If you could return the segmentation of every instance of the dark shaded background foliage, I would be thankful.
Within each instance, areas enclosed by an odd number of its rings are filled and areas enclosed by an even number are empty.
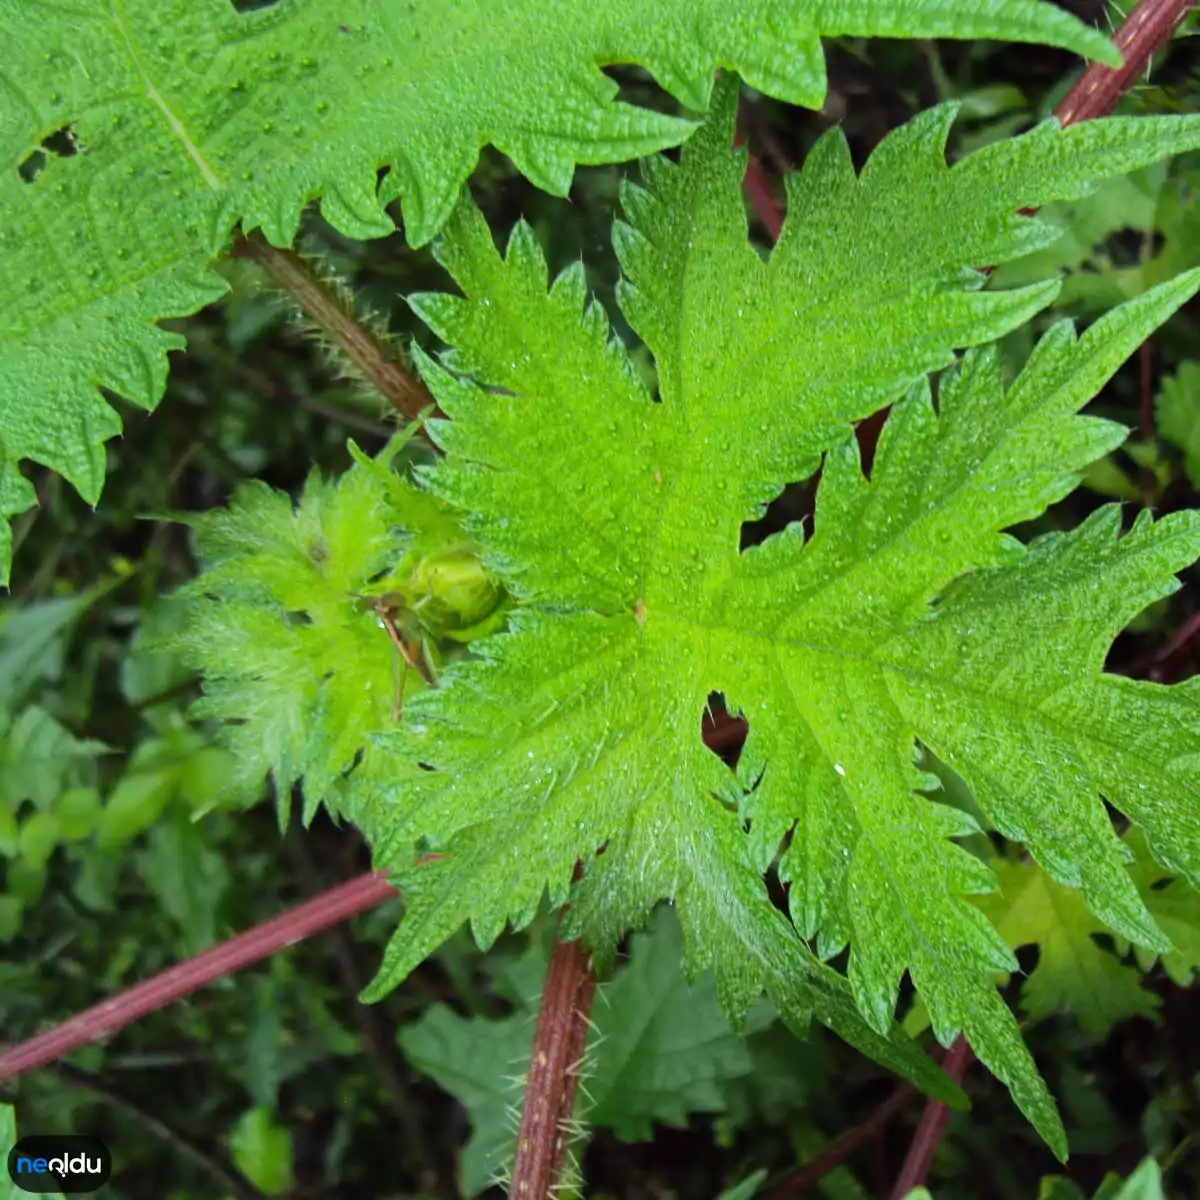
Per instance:
[[[197,814],[219,757],[193,758],[208,738],[184,716],[196,681],[133,641],[144,620],[170,621],[160,598],[195,572],[185,527],[144,517],[223,504],[236,484],[253,476],[294,491],[314,462],[332,473],[347,467],[346,437],[374,451],[395,426],[382,401],[337,374],[285,299],[266,290],[248,262],[229,261],[230,297],[185,323],[189,352],[174,356],[167,396],[152,419],[118,401],[127,432],[110,446],[110,478],[96,512],[47,472],[36,480],[41,507],[17,520],[13,597],[0,602],[0,654],[14,615],[107,581],[112,585],[40,651],[19,700],[38,703],[78,739],[98,739],[107,749],[79,768],[104,794],[154,772],[169,778],[143,805],[159,818],[145,831],[59,844],[40,879],[9,847],[4,890],[25,895],[0,967],[0,1030],[13,1042],[369,866],[358,836],[323,819],[280,840],[269,803]],[[456,1156],[469,1131],[464,1110],[405,1060],[395,1035],[439,1001],[468,1016],[500,1017],[512,1008],[495,983],[499,970],[548,933],[545,919],[483,958],[463,932],[376,1009],[355,1001],[399,912],[397,901],[148,1017],[102,1044],[0,1089],[27,1132],[90,1131],[110,1143],[119,1169],[110,1196],[192,1198],[262,1194],[230,1162],[255,1172],[292,1160],[289,1194],[300,1197],[456,1197]],[[752,1036],[758,1071],[725,1087],[725,1112],[693,1117],[685,1129],[657,1129],[654,1143],[629,1145],[600,1129],[585,1154],[588,1195],[708,1198],[760,1167],[777,1180],[868,1115],[895,1083],[821,1029],[802,1045],[774,1025]],[[1166,1167],[1169,1195],[1200,1196],[1200,994],[1173,986],[1156,970],[1148,984],[1162,998],[1161,1021],[1127,1020],[1099,1045],[1068,1015],[1030,1025],[1029,1042],[1064,1110],[1073,1150],[1072,1174],[1089,1195],[1107,1169],[1127,1173],[1149,1152]],[[842,122],[859,162],[888,130],[940,98],[964,100],[952,153],[1023,128],[1052,109],[1078,68],[1060,51],[986,44],[845,42],[829,45],[830,93],[824,113],[812,114],[746,94],[742,120],[751,148],[773,175],[798,163],[826,125]],[[582,256],[591,287],[610,308],[617,271],[609,235],[622,167],[579,169],[570,202],[540,194],[490,151],[472,181],[493,229],[503,235],[520,214],[531,220],[556,269]],[[954,1117],[930,1178],[936,1194],[961,1198],[1030,1197],[1055,1165],[994,1080],[975,1069],[966,1077],[974,1112]],[[400,237],[357,245],[338,236],[312,214],[301,244],[344,278],[398,336],[425,338],[400,297],[449,284],[427,250],[411,252]],[[1131,360],[1098,404],[1158,455],[1115,453],[1130,518],[1141,504],[1169,509],[1198,503],[1178,452],[1157,440],[1140,359]],[[1186,588],[1119,639],[1110,665],[1179,680],[1196,670],[1200,638],[1155,661],[1194,613],[1194,591]],[[886,1196],[921,1110],[914,1100],[889,1129],[817,1189],[829,1197]],[[1195,111],[1200,105],[1200,53],[1181,37],[1122,111]],[[1148,361],[1152,389],[1200,344],[1195,303],[1155,337]],[[1162,234],[1140,227],[1116,232],[1102,249],[1109,265],[1132,265],[1162,249]],[[806,489],[789,488],[751,536],[761,536],[805,511]],[[1083,488],[1040,523],[1073,525],[1108,496]],[[625,92],[643,104],[671,104],[641,72],[613,71]],[[152,761],[133,753],[155,737],[165,746]],[[1030,340],[1017,335],[1008,349],[1019,359]],[[1081,16],[1105,19],[1094,5],[1077,2]],[[1200,224],[1189,257],[1200,259]]]

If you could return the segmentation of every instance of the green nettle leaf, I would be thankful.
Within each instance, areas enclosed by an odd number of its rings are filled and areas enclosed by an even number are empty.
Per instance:
[[[1200,362],[1186,359],[1175,374],[1163,380],[1156,402],[1156,422],[1160,436],[1183,452],[1187,477],[1194,487],[1200,486]]]
[[[1156,1017],[1159,999],[1142,987],[1139,971],[1096,943],[1091,935],[1111,932],[1088,909],[1078,891],[1058,884],[1035,865],[996,860],[991,864],[1000,881],[1001,893],[981,898],[980,905],[1010,948],[1036,943],[1039,949],[1038,963],[1021,987],[1022,1009],[1033,1018],[1064,1012],[1075,1014],[1085,1032],[1098,1039],[1105,1038],[1117,1022],[1133,1016]]]
[[[1160,957],[1164,972],[1179,987],[1190,987],[1200,964],[1200,892],[1183,878],[1173,878],[1154,861],[1142,831],[1135,827],[1124,838],[1136,854],[1131,875],[1147,908],[1173,947],[1160,955],[1145,947],[1135,947],[1135,956],[1142,971],[1149,971]]]
[[[140,875],[162,908],[182,931],[185,953],[195,954],[217,942],[222,899],[230,881],[229,870],[225,860],[206,843],[204,832],[183,813],[174,813],[169,820],[160,822],[150,831],[144,848],[139,848],[134,856]]]
[[[1152,233],[1160,230],[1165,236],[1174,191],[1190,187],[1186,179],[1169,177],[1168,164],[1157,164],[1138,172],[1104,181],[1092,194],[1071,202],[1051,205],[1040,215],[1062,232],[1055,242],[996,271],[990,282],[993,287],[1018,287],[1066,272],[1058,304],[1075,312],[1100,312],[1167,279],[1176,271],[1161,269],[1164,264],[1148,254]],[[1142,231],[1147,249],[1136,266],[1119,265],[1112,257],[1109,238],[1123,230]]]
[[[520,1081],[528,1065],[536,1007],[495,1021],[465,1019],[446,1005],[434,1004],[427,1009],[419,1022],[401,1031],[399,1040],[407,1059],[416,1067],[430,1076],[465,1107],[473,1131],[459,1162],[458,1175],[462,1194],[470,1198],[485,1190],[502,1175],[512,1154],[520,1096]]]
[[[383,995],[468,918],[481,945],[531,918],[547,889],[554,905],[572,897],[566,925],[604,955],[663,898],[676,902],[690,973],[712,967],[723,1008],[739,1023],[763,989],[793,1029],[815,1016],[871,1055],[929,1083],[927,1063],[891,1025],[900,979],[908,971],[944,1045],[961,1031],[1060,1155],[1066,1145],[1055,1107],[991,978],[1015,963],[1003,939],[966,897],[995,889],[995,875],[954,843],[973,823],[918,792],[930,782],[915,766],[918,738],[967,782],[985,816],[1120,935],[1154,950],[1169,948],[1133,885],[1101,796],[1144,828],[1156,859],[1176,873],[1200,877],[1200,695],[1194,683],[1168,688],[1103,674],[1106,646],[1200,554],[1200,516],[1142,517],[1121,537],[1119,509],[1101,509],[1077,530],[1022,545],[1000,531],[1040,514],[1125,435],[1114,423],[1076,415],[1144,337],[1200,287],[1199,269],[1132,300],[1077,336],[1067,321],[1049,330],[1019,378],[1006,386],[995,349],[973,350],[941,379],[935,408],[925,374],[954,364],[955,350],[998,338],[1052,301],[1057,284],[987,293],[975,265],[1007,262],[1054,236],[1018,210],[1084,194],[1095,180],[1200,144],[1200,119],[1112,120],[1059,129],[1054,121],[947,166],[943,152],[954,106],[929,110],[889,136],[856,175],[843,134],[830,130],[787,184],[789,219],[767,261],[749,244],[740,187],[745,158],[731,147],[737,87],[728,82],[678,164],[653,158],[621,196],[629,223],[616,226],[622,313],[656,359],[659,394],[649,394],[574,266],[547,287],[547,265],[528,226],[517,225],[503,259],[469,197],[459,203],[437,252],[464,294],[415,296],[413,307],[455,351],[442,365],[419,355],[420,370],[449,420],[430,425],[447,457],[423,475],[432,492],[465,512],[485,560],[519,602],[506,627],[406,706],[404,726],[374,739],[397,755],[390,830],[379,853],[406,892],[407,912],[369,996]],[[811,536],[798,524],[742,553],[739,532],[787,482],[808,477],[824,461]],[[700,722],[714,692],[747,715],[750,733],[735,774],[702,744]],[[893,403],[868,480],[850,423]],[[790,885],[790,921],[771,903],[761,877],[790,835],[778,872]],[[444,857],[420,865],[396,846],[436,848]],[[849,945],[848,979],[821,961]]]
[[[997,860],[992,863],[1002,890],[977,901],[1012,949],[1035,943],[1039,948],[1038,963],[1021,987],[1022,1009],[1034,1018],[1066,1011],[1076,1016],[1084,1030],[1098,1039],[1105,1038],[1118,1021],[1135,1016],[1156,1019],[1160,1000],[1143,986],[1138,970],[1121,960],[1129,950],[1128,940],[1117,937],[1116,955],[1095,942],[1093,935],[1113,932],[1091,914],[1076,891],[1058,884],[1034,864]],[[1144,946],[1134,946],[1135,963],[1142,973],[1150,972],[1160,960],[1165,974],[1179,987],[1189,987],[1200,964],[1200,891],[1161,867],[1152,857],[1143,829],[1134,825],[1123,839],[1134,855],[1128,872],[1146,908],[1173,948],[1161,954]]]
[[[713,974],[706,972],[690,987],[680,974],[682,946],[679,925],[666,910],[659,909],[649,933],[631,937],[629,966],[604,991],[594,1013],[594,1065],[587,1078],[587,1098],[578,1108],[585,1121],[613,1129],[624,1141],[652,1140],[654,1122],[683,1127],[691,1113],[724,1111],[723,1085],[752,1073],[754,1064],[746,1041],[731,1032],[719,1006]],[[768,1006],[759,1004],[750,1013],[743,1033],[765,1028],[775,1018]]]
[[[78,739],[46,710],[36,705],[31,705],[12,717],[0,709],[0,808],[16,812],[26,800],[40,810],[49,810],[67,787],[93,782],[93,760],[109,748],[94,739]]]
[[[739,70],[754,87],[782,99],[819,109],[826,91],[821,35],[995,38],[1056,44],[1116,65],[1120,57],[1107,39],[1061,10],[1032,0],[655,0],[517,0],[501,5],[472,0],[398,2],[286,0],[263,11],[239,13],[228,0],[86,0],[70,13],[24,0],[0,0],[0,26],[9,31],[7,88],[0,114],[0,261],[0,518],[28,508],[34,494],[15,464],[30,459],[61,473],[92,504],[99,498],[105,471],[104,443],[122,427],[101,386],[151,410],[164,390],[167,352],[185,343],[155,322],[192,313],[222,294],[226,285],[208,267],[238,220],[283,247],[292,242],[304,204],[319,196],[325,218],[352,238],[380,237],[394,228],[385,206],[399,198],[409,242],[423,245],[443,224],[484,143],[494,143],[534,184],[565,195],[576,163],[616,162],[677,144],[694,128],[691,121],[615,102],[618,85],[599,71],[607,63],[640,63],[688,109],[706,108],[716,66]],[[6,520],[0,519],[0,580],[7,582],[11,544]]]

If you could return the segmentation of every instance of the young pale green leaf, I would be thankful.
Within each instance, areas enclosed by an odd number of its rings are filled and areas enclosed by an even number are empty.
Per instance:
[[[230,1155],[235,1166],[254,1187],[266,1195],[277,1195],[290,1190],[293,1185],[293,1147],[291,1135],[287,1128],[277,1123],[270,1109],[260,1106],[245,1111],[232,1129],[229,1137]]]
[[[1136,345],[1200,287],[1196,270],[1118,309],[1078,339],[1066,323],[1047,334],[1022,376],[1006,388],[994,352],[972,352],[943,382],[936,411],[922,377],[1017,325],[1052,299],[1055,285],[985,293],[976,264],[1005,262],[1045,242],[1047,230],[1017,210],[1085,193],[1095,180],[1200,143],[1200,120],[1116,120],[1059,130],[1053,122],[946,166],[943,147],[953,108],[932,109],[888,137],[857,176],[839,130],[826,135],[788,186],[789,218],[767,262],[748,245],[740,185],[744,156],[731,148],[736,90],[727,84],[678,164],[653,159],[622,197],[629,224],[617,227],[623,312],[658,364],[658,402],[645,390],[595,304],[585,310],[582,272],[570,269],[551,286],[534,236],[519,224],[502,259],[469,199],[459,204],[437,252],[465,294],[416,297],[414,307],[455,352],[419,366],[449,420],[432,426],[447,458],[426,475],[432,491],[465,510],[489,565],[523,601],[506,632],[448,673],[442,690],[413,698],[404,731],[381,737],[405,760],[433,767],[397,780],[395,836],[444,851],[438,863],[397,868],[409,907],[371,994],[382,994],[467,918],[484,946],[505,926],[567,897],[577,860],[588,865],[565,919],[604,955],[665,896],[676,901],[690,971],[712,966],[726,1013],[741,1021],[762,989],[796,1028],[813,1015],[901,1070],[923,1070],[889,1027],[901,975],[909,971],[945,1044],[961,1029],[1059,1153],[1066,1149],[1057,1114],[990,976],[1013,965],[1009,948],[965,896],[994,889],[992,873],[953,843],[965,821],[922,796],[913,753],[919,738],[969,782],[988,816],[1115,929],[1145,946],[1167,946],[1130,882],[1100,794],[1145,826],[1160,862],[1199,875],[1197,689],[1151,687],[1102,675],[1104,650],[1127,620],[1176,586],[1172,575],[1200,553],[1200,519],[1180,513],[1117,538],[1117,512],[1100,512],[1079,531],[1022,547],[1000,531],[1041,513],[1122,437],[1115,425],[1076,415]],[[809,475],[825,455],[812,538],[798,525],[743,554],[739,531],[785,483]],[[701,743],[700,720],[715,691],[745,712],[751,731],[736,777]],[[850,943],[849,981],[820,963],[768,898],[760,875],[792,832],[782,866],[795,922],[827,955]],[[850,423],[895,401],[868,482],[858,461]]]
[[[426,243],[444,222],[483,144],[491,141],[540,187],[565,195],[576,163],[613,162],[675,145],[693,128],[691,121],[616,102],[617,85],[599,71],[602,64],[635,62],[647,67],[686,108],[705,108],[716,66],[739,70],[754,87],[783,99],[819,108],[826,93],[821,34],[975,37],[1047,42],[1115,63],[1120,59],[1107,39],[1056,7],[1031,0],[688,0],[517,0],[500,6],[475,0],[421,0],[403,5],[305,0],[242,13],[226,0],[127,0],[78,4],[70,15],[22,0],[0,0],[0,25],[10,33],[8,87],[0,117],[0,261],[0,519],[29,506],[33,494],[15,465],[28,458],[61,473],[94,505],[105,477],[104,443],[122,427],[101,386],[151,410],[163,393],[167,352],[185,343],[155,322],[194,312],[224,292],[224,282],[207,269],[235,223],[261,228],[276,246],[291,243],[304,205],[319,195],[325,217],[350,237],[377,237],[394,229],[384,205],[400,198],[409,242]],[[9,575],[10,533],[0,533],[0,583]]]
[[[982,898],[977,902],[1012,949],[1031,944],[1038,945],[1038,963],[1021,987],[1021,1007],[1032,1018],[1067,1012],[1076,1017],[1086,1033],[1100,1041],[1105,1038],[1117,1022],[1133,1016],[1155,1017],[1159,1000],[1142,987],[1139,971],[1093,941],[1093,935],[1111,932],[1091,914],[1077,891],[1058,884],[1035,865],[998,860],[991,864],[1000,881],[1001,892]]]
[[[1122,1180],[1110,1173],[1105,1179],[1093,1200],[1165,1200],[1162,1178],[1162,1170],[1154,1159],[1147,1157],[1127,1179]]]
[[[191,519],[205,572],[183,591],[192,598],[188,627],[178,644],[205,672],[205,696],[192,708],[195,715],[218,718],[237,767],[224,789],[232,795],[256,800],[268,771],[273,777],[283,822],[288,817],[291,785],[303,781],[306,819],[323,800],[339,808],[346,776],[353,771],[356,818],[368,823],[378,756],[364,735],[397,719],[407,697],[424,686],[421,674],[402,659],[367,594],[374,577],[425,547],[424,537],[412,538],[405,530],[424,527],[439,506],[388,469],[395,442],[375,461],[362,458],[334,484],[312,474],[296,507],[289,496],[255,482],[237,492],[229,509]]]

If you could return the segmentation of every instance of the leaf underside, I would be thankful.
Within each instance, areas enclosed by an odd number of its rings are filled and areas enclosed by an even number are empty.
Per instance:
[[[12,542],[6,518],[35,502],[17,463],[34,461],[64,476],[90,504],[98,501],[105,473],[104,443],[122,428],[101,387],[150,411],[164,392],[167,352],[185,343],[156,322],[193,313],[222,294],[226,284],[208,268],[238,221],[283,247],[292,242],[304,205],[319,196],[325,218],[349,237],[382,237],[394,228],[385,206],[399,198],[409,242],[422,245],[440,229],[485,142],[500,148],[536,185],[565,195],[575,163],[615,162],[676,144],[690,134],[693,122],[614,101],[618,86],[598,69],[606,63],[638,63],[689,109],[706,108],[715,67],[737,69],[757,88],[779,98],[819,108],[826,90],[820,34],[974,37],[1046,42],[1115,63],[1117,56],[1108,40],[1059,9],[1027,0],[885,0],[868,4],[819,0],[614,0],[563,5],[562,0],[420,0],[407,4],[284,0],[264,10],[239,13],[228,0],[84,0],[69,11],[34,0],[0,0],[0,24],[8,33],[0,93],[0,525],[0,585],[8,580]]]
[[[971,788],[990,824],[1024,844],[1049,877],[1073,888],[1107,927],[1151,951],[1169,948],[1128,873],[1102,797],[1144,829],[1156,859],[1173,872],[1200,877],[1200,699],[1195,684],[1162,687],[1103,674],[1111,639],[1200,554],[1200,517],[1179,512],[1155,522],[1146,513],[1121,537],[1119,510],[1103,508],[1076,530],[1021,545],[1002,530],[1044,512],[1125,432],[1079,411],[1146,335],[1200,287],[1194,270],[1114,310],[1078,338],[1068,322],[1048,332],[1016,381],[1006,384],[994,349],[974,349],[942,376],[935,408],[925,375],[955,363],[955,350],[993,341],[1051,301],[1056,285],[982,292],[977,263],[1004,263],[1047,241],[1046,229],[1017,210],[1083,194],[1093,181],[1200,143],[1200,122],[1115,120],[1060,131],[1053,121],[952,167],[943,159],[951,107],[930,110],[886,139],[857,175],[839,130],[816,145],[802,172],[787,181],[789,219],[765,262],[748,242],[740,188],[744,157],[731,148],[737,88],[721,85],[710,121],[686,145],[679,165],[653,158],[614,233],[625,319],[654,354],[658,393],[651,393],[595,303],[586,306],[582,270],[569,268],[548,288],[546,264],[531,231],[518,224],[505,256],[467,197],[449,222],[438,253],[463,295],[413,297],[414,308],[454,350],[418,361],[441,408],[451,418],[432,427],[447,457],[424,475],[429,489],[468,516],[468,528],[519,603],[507,629],[406,707],[404,728],[373,740],[396,756],[390,827],[379,842],[381,861],[392,861],[408,910],[370,994],[378,997],[469,918],[481,944],[571,894],[568,926],[604,955],[663,898],[676,903],[690,971],[712,967],[719,997],[736,1024],[763,989],[798,1029],[811,1015],[882,1061],[928,1082],[928,1068],[893,1031],[900,978],[908,971],[944,1045],[961,1031],[1060,1155],[1066,1151],[1056,1110],[991,977],[1015,959],[997,932],[965,897],[994,890],[995,877],[953,841],[973,825],[916,790],[930,786],[915,764],[918,741],[951,766]],[[742,553],[740,526],[823,462],[812,531],[797,525]],[[714,691],[742,711],[751,730],[735,774],[702,745],[700,721]],[[850,423],[893,404],[868,478],[863,474]],[[761,878],[791,836],[779,861],[791,920],[772,905]],[[414,844],[445,856],[423,866],[399,849]],[[849,946],[847,976],[822,962]]]

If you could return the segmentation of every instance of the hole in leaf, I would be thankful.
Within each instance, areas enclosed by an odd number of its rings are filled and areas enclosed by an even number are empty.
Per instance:
[[[242,13],[250,12],[271,7],[278,3],[278,0],[230,0],[232,6],[237,12]]]
[[[68,124],[50,134],[42,140],[41,145],[43,149],[60,157],[71,157],[80,152],[73,125]]]
[[[778,911],[786,917],[790,917],[788,885],[783,883],[780,879],[776,868],[772,866],[765,874],[764,881],[770,902]]]
[[[714,692],[709,695],[701,720],[701,734],[706,746],[731,767],[735,768],[748,731],[748,726],[745,718],[730,711],[723,695]]]
[[[285,612],[284,616],[284,620],[287,625],[294,627],[304,626],[313,624],[312,617],[306,612],[302,610]]]
[[[76,139],[73,125],[69,124],[48,134],[18,167],[18,172],[22,180],[27,183],[33,183],[49,163],[51,157],[68,158],[76,155],[80,149]]]
[[[1017,948],[1014,952],[1018,963],[1018,970],[1016,974],[1022,977],[1027,977],[1034,971],[1038,963],[1040,955],[1039,945],[1035,942]]]
[[[741,527],[739,549],[743,551],[760,544],[770,536],[781,531],[794,522],[804,522],[810,531],[817,480],[815,475],[804,481],[786,484],[780,494],[768,504],[760,517],[753,521],[744,522]]]

